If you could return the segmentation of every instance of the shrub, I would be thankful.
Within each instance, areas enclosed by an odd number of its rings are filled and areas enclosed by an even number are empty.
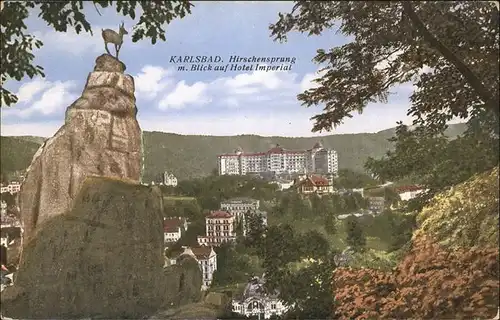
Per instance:
[[[367,269],[339,268],[334,271],[333,289],[335,293],[335,303],[334,314],[340,319],[371,319],[375,318],[420,319],[457,319],[492,318],[496,315],[499,296],[499,275],[498,248],[473,248],[449,250],[423,236],[415,242],[411,250],[392,272]]]

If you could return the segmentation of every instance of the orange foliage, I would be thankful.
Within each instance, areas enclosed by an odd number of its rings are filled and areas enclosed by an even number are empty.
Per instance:
[[[467,248],[450,251],[424,237],[415,241],[412,249],[392,272],[383,272],[378,270],[364,269],[338,268],[333,275],[333,289],[335,293],[335,304],[334,311],[337,319],[378,319],[382,318],[403,319],[472,319],[476,318],[491,319],[496,315],[499,299],[499,271],[498,248]]]

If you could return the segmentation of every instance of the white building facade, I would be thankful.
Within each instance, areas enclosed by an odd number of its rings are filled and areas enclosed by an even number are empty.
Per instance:
[[[415,198],[421,193],[426,191],[425,189],[419,186],[403,186],[395,189],[396,192],[399,196],[402,201],[408,201]]]
[[[260,278],[255,277],[247,284],[242,299],[232,299],[232,311],[247,317],[252,317],[256,316],[262,319],[268,319],[274,316],[280,316],[287,312],[288,308],[284,304],[278,297],[278,293],[271,294],[267,294],[264,289],[264,283]]]
[[[220,207],[221,209],[230,213],[238,220],[246,213],[249,211],[253,212],[258,210],[260,206],[260,201],[255,199],[247,198],[232,198],[221,202]]]
[[[182,236],[183,232],[187,231],[188,225],[186,219],[182,218],[175,217],[173,218],[164,218],[164,243],[174,243],[178,241]]]
[[[201,290],[205,291],[211,286],[213,279],[213,275],[217,268],[217,255],[212,247],[184,247],[184,251],[179,257],[183,255],[190,255],[196,259],[202,272],[203,280]],[[171,258],[169,264],[171,265],[176,264],[178,258]]]
[[[312,149],[296,151],[286,150],[278,145],[266,152],[254,153],[244,153],[240,148],[233,153],[218,155],[218,169],[219,175],[243,175],[255,173],[266,173],[273,172],[277,174],[286,173],[320,173],[324,174],[331,173],[336,177],[338,174],[338,156],[336,151],[332,149],[325,149],[320,143],[316,143]]]
[[[176,177],[172,173],[164,172],[163,177],[163,185],[167,186],[171,186],[175,187],[178,185],[178,181]]]
[[[2,184],[0,188],[0,193],[5,193],[7,192],[13,194],[19,192],[21,187],[21,183],[16,181],[12,181],[14,182],[10,182],[8,185],[4,185]]]
[[[219,246],[224,243],[228,242],[232,242],[236,240],[235,225],[235,219],[233,215],[226,211],[212,211],[207,215],[206,220],[206,236],[198,236],[198,241],[199,245],[204,246]]]

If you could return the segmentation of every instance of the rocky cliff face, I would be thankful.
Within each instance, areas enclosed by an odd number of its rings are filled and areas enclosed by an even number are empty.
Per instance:
[[[110,55],[101,55],[96,60],[94,71],[90,73],[82,95],[67,109],[65,123],[52,138],[45,142],[35,155],[19,194],[19,201],[21,216],[24,225],[25,237],[30,237],[37,226],[50,218],[64,213],[71,208],[71,204],[78,193],[85,178],[89,176],[114,177],[136,182],[140,181],[142,165],[142,143],[141,130],[137,121],[134,91],[134,79],[129,75],[124,74],[125,65]]]
[[[137,319],[153,314],[171,300],[169,291],[179,292],[179,279],[165,276],[163,269],[163,224],[161,192],[157,189],[109,178],[88,178],[84,183],[72,209],[68,213],[51,218],[41,225],[23,250],[23,258],[14,281],[15,285],[2,292],[1,310],[4,316],[21,319],[76,319],[80,318]]]

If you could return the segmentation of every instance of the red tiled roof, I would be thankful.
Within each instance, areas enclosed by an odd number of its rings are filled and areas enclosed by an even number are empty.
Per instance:
[[[165,219],[163,224],[164,228],[164,232],[172,233],[174,232],[178,232],[179,228],[181,227],[183,223],[183,219],[181,218],[168,218],[166,219]]]
[[[191,250],[196,257],[198,259],[205,260],[209,258],[212,250],[211,247],[207,246],[201,246],[197,247],[191,247]]]
[[[241,156],[245,157],[256,156],[263,156],[269,154],[301,154],[306,152],[306,150],[287,150],[282,147],[278,145],[277,146],[272,148],[266,152],[243,153],[237,154],[238,153],[233,153],[219,154],[218,157],[237,157]]]
[[[407,186],[403,186],[395,188],[395,190],[398,194],[399,193],[409,192],[422,190],[424,189],[420,186],[416,185],[409,185]]]
[[[329,180],[323,177],[312,175],[313,176],[308,176],[307,178],[303,180],[298,183],[299,185],[306,184],[310,184],[314,186],[328,186],[329,184]]]
[[[220,211],[214,211],[210,212],[207,216],[207,218],[231,218],[232,216],[229,212],[225,211],[224,211],[218,210]]]
[[[269,152],[266,153],[283,153],[285,151],[282,147],[278,146],[275,147],[267,151]]]

